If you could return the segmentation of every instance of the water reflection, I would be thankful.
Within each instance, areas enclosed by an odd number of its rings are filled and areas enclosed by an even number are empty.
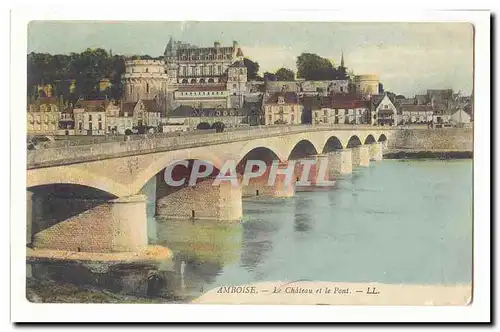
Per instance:
[[[149,186],[143,190],[148,196],[148,232],[151,242],[166,246],[174,252],[173,260],[163,262],[157,266],[83,267],[66,264],[48,268],[42,264],[37,265],[32,276],[36,278],[51,278],[88,285],[92,284],[114,292],[162,298],[166,301],[188,301],[206,291],[220,285],[242,284],[263,281],[308,279],[328,281],[406,283],[438,283],[470,282],[472,254],[472,199],[471,162],[442,163],[436,161],[409,163],[384,161],[371,168],[359,168],[351,175],[338,178],[334,187],[326,191],[297,193],[295,197],[284,199],[264,197],[243,199],[244,223],[236,223],[196,220],[176,220],[154,217],[154,192]]]

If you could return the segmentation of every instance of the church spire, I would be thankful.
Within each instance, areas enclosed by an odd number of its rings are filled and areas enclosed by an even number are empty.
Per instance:
[[[341,67],[345,67],[344,64],[344,57],[343,52],[342,50],[341,57]]]

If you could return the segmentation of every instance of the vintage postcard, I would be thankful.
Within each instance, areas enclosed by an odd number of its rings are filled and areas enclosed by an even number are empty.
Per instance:
[[[467,20],[441,21],[254,21],[46,20],[32,20],[27,24],[26,79],[26,185],[25,298],[31,303],[98,303],[262,305],[313,305],[470,306],[474,301],[473,278],[473,176],[475,112],[475,23]]]

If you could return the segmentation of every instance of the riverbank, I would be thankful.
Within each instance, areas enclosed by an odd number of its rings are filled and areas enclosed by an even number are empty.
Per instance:
[[[27,262],[46,261],[68,261],[85,262],[108,263],[152,263],[172,258],[172,253],[168,248],[157,245],[150,245],[137,252],[98,253],[88,252],[78,252],[58,250],[27,248]]]
[[[78,286],[73,284],[44,280],[42,281],[31,278],[27,278],[26,297],[30,302],[39,303],[126,303],[164,303],[168,300],[161,298],[150,298],[126,295],[112,292],[107,290],[88,286]],[[172,301],[167,302],[172,303]]]
[[[429,150],[407,149],[391,149],[384,151],[383,155],[384,159],[438,159],[442,160],[455,159],[473,159],[473,151],[442,150]]]
[[[201,304],[240,304],[293,305],[426,305],[435,306],[447,305],[458,306],[469,304],[472,300],[472,284],[440,285],[424,285],[402,284],[327,282],[300,281],[294,282],[276,281],[252,284],[235,287],[222,287],[214,288],[191,302]]]

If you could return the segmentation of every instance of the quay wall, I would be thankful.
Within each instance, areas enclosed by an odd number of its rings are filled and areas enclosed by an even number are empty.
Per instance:
[[[428,151],[473,151],[473,130],[470,128],[440,128],[438,129],[403,129],[393,132],[393,136],[388,143],[388,148],[387,152],[393,152],[399,150]]]

